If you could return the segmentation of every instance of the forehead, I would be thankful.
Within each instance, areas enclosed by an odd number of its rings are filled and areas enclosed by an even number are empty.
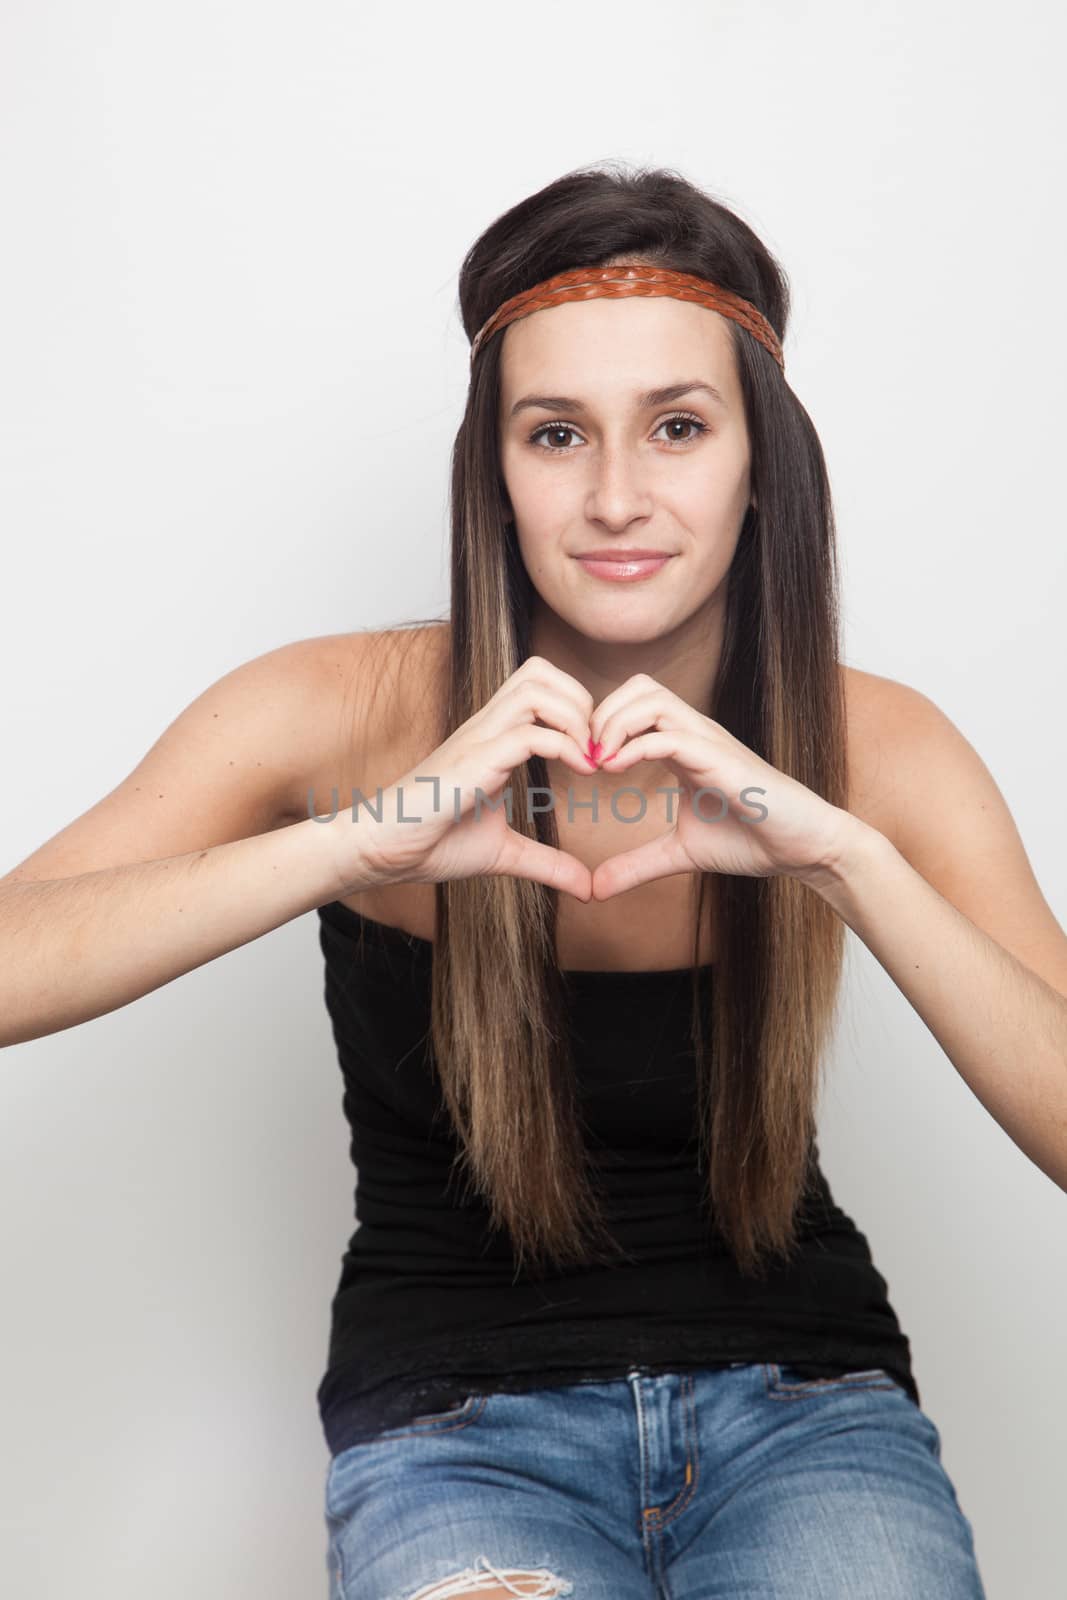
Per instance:
[[[546,388],[590,398],[616,396],[621,401],[640,391],[674,382],[680,375],[705,377],[726,395],[740,393],[728,320],[708,308],[666,296],[630,296],[569,302],[535,312],[508,325],[503,331],[500,370],[501,400],[506,406],[514,395],[531,387]]]

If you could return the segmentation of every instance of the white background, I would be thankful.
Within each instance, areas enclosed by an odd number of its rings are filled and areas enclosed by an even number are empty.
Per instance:
[[[2,871],[114,788],[180,709],[229,668],[284,641],[440,612],[447,604],[447,461],[465,397],[467,346],[454,306],[460,257],[493,217],[569,169],[609,159],[672,167],[739,210],[784,262],[796,293],[787,374],[820,429],[833,477],[845,571],[846,659],[927,692],[969,737],[1002,787],[1054,914],[1067,923],[1063,830],[1065,617],[1062,20],[1047,4],[877,3],[375,6],[190,0],[177,4],[7,0],[0,29],[0,514],[4,535]],[[105,1018],[6,1050],[0,1063],[0,1590],[27,1599],[325,1599],[324,1446],[313,1400],[326,1355],[329,1302],[351,1227],[352,1177],[312,912]],[[1067,1200],[985,1112],[883,969],[851,933],[848,1001],[820,1126],[821,1154],[837,1200],[865,1231],[912,1349],[918,1382],[975,1539],[990,1600],[1058,1600],[1067,1589],[1063,1533]]]

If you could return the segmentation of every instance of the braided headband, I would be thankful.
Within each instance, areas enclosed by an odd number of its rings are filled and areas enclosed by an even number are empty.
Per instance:
[[[755,306],[743,298],[696,275],[659,267],[625,263],[613,267],[566,270],[503,302],[478,331],[472,343],[470,355],[471,367],[482,345],[509,323],[539,310],[570,301],[633,296],[668,297],[703,305],[740,324],[770,352],[784,373],[784,361],[780,342],[769,322]]]

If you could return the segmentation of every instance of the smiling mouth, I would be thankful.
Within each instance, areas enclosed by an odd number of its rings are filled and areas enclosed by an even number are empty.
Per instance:
[[[663,552],[638,553],[629,555],[619,552],[608,554],[579,555],[576,559],[580,566],[591,576],[612,581],[623,581],[641,579],[652,575],[665,566],[672,557],[671,553]]]

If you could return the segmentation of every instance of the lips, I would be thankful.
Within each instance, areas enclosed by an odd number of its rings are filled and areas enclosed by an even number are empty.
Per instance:
[[[589,552],[575,558],[588,575],[612,582],[631,582],[646,578],[660,571],[672,557],[670,553],[659,551],[643,551],[627,552],[616,549],[605,552]]]
[[[576,559],[610,562],[622,562],[635,560],[664,558],[672,553],[653,548],[606,547],[581,553]]]

